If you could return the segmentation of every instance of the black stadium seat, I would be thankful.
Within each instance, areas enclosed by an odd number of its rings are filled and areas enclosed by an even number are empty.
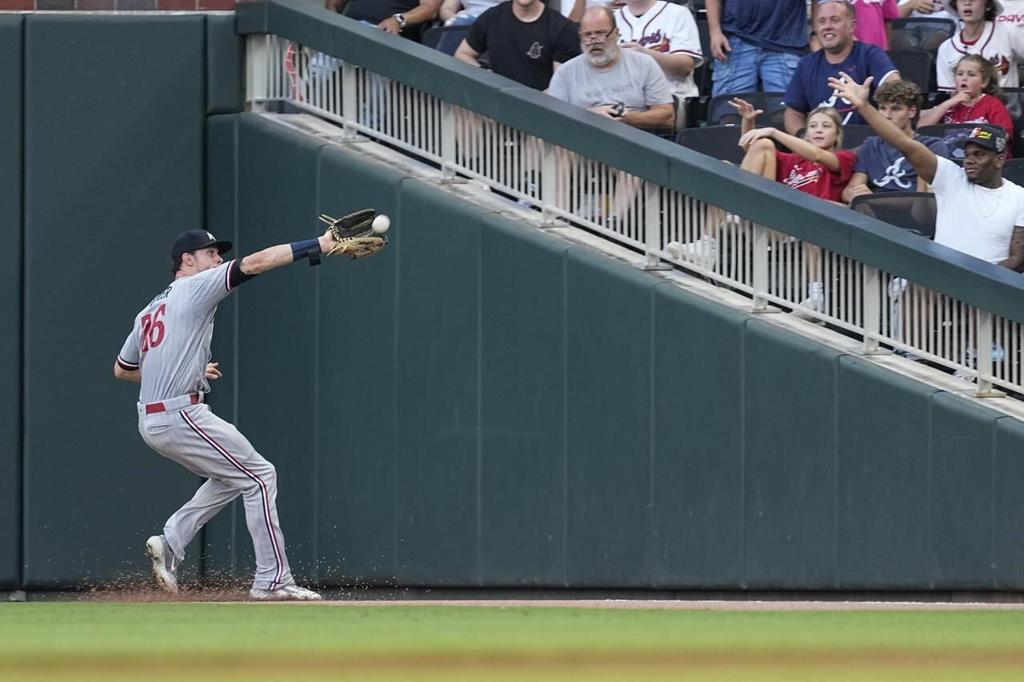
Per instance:
[[[876,134],[870,126],[865,124],[848,124],[843,127],[843,141],[842,148],[850,150],[858,148],[869,137]]]
[[[919,86],[922,92],[931,92],[935,90],[936,83],[933,53],[917,48],[896,50],[890,49],[887,54],[900,72],[902,79],[912,82]]]
[[[708,126],[706,127],[681,129],[677,135],[676,140],[678,144],[721,160],[728,161],[738,165],[743,160],[744,152],[738,145],[740,126]]]
[[[922,126],[917,129],[918,134],[941,138],[948,144],[951,155],[951,159],[958,162],[962,162],[963,158],[963,150],[958,144],[959,140],[967,136],[978,124],[941,124],[926,126]]]
[[[729,100],[735,97],[748,101],[757,109],[762,109],[765,113],[758,117],[757,122],[758,127],[775,127],[781,129],[785,129],[783,117],[786,106],[783,102],[784,92],[748,92],[724,95],[712,98],[708,106],[707,117],[707,125],[739,125],[741,121],[735,109],[729,104]]]
[[[890,25],[891,29],[889,44],[890,50],[919,49],[926,50],[934,55],[942,42],[953,36],[956,30],[956,23],[952,19],[938,18],[903,18],[893,20]]]
[[[1003,177],[1008,180],[1018,185],[1024,186],[1024,157],[1006,160],[1003,170]]]
[[[460,25],[456,26],[435,26],[426,30],[422,37],[422,44],[433,49],[442,49],[446,54],[453,55],[462,41],[471,29],[471,25]],[[443,39],[445,45],[441,45]]]
[[[930,238],[934,237],[936,214],[936,205],[934,195],[930,193],[908,192],[882,192],[856,196],[851,203],[851,208],[859,212],[925,237]]]

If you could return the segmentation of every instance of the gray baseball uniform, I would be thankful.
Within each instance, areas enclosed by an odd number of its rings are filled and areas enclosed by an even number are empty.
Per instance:
[[[201,397],[210,389],[204,373],[210,359],[214,317],[219,301],[233,291],[233,285],[247,279],[233,260],[194,275],[176,279],[137,315],[134,326],[117,357],[118,366],[127,371],[141,369],[141,384],[138,408],[140,434],[150,448],[208,480],[196,491],[195,496],[168,519],[163,529],[164,538],[179,561],[184,558],[185,550],[201,526],[239,495],[243,497],[247,524],[254,543],[257,566],[253,587],[270,591],[294,582],[288,565],[276,507],[276,472],[274,466],[260,455],[234,426],[213,414]]]

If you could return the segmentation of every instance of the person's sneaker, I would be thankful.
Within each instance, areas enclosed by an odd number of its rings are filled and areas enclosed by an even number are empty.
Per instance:
[[[708,270],[717,269],[719,258],[719,246],[716,238],[705,235],[695,242],[685,243],[673,241],[666,244],[666,250],[674,259],[690,261]]]
[[[152,570],[158,585],[163,591],[174,594],[178,593],[178,588],[176,572],[178,567],[178,562],[173,552],[162,535],[150,537],[147,541],[145,553],[152,560]]]
[[[812,284],[808,297],[801,302],[800,309],[794,310],[793,315],[798,319],[812,321],[820,321],[818,316],[813,315],[810,311],[820,313],[824,311],[825,307],[824,291]]]
[[[273,590],[254,588],[250,589],[249,595],[251,600],[260,601],[311,601],[322,600],[322,596],[314,591],[304,588],[294,584],[290,584]]]

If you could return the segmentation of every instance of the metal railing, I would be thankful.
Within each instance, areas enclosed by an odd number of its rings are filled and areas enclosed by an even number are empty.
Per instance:
[[[339,124],[344,138],[370,137],[437,166],[442,180],[472,179],[537,210],[543,225],[569,222],[639,251],[645,267],[656,268],[670,262],[751,297],[753,311],[759,313],[789,309],[802,318],[831,325],[860,340],[865,354],[890,350],[941,366],[974,383],[978,396],[996,395],[995,387],[1022,394],[1021,323],[995,315],[856,260],[786,235],[778,226],[765,227],[699,199],[656,184],[372,72],[360,66],[344,62],[275,35],[255,34],[247,36],[246,100],[256,108],[280,101]]]

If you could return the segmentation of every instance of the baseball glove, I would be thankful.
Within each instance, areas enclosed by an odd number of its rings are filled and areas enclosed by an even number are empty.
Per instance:
[[[351,259],[358,259],[372,255],[385,247],[388,242],[387,237],[374,234],[372,230],[372,222],[376,215],[376,211],[372,209],[364,209],[349,214],[340,218],[335,218],[326,214],[320,214],[319,219],[327,225],[335,244],[326,255],[334,255],[348,254]]]

